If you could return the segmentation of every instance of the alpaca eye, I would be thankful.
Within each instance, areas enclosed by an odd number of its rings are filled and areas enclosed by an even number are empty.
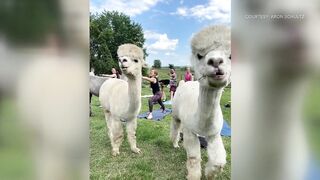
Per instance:
[[[203,56],[199,54],[197,54],[197,57],[199,60],[203,58]]]
[[[133,62],[138,63],[138,60],[136,59],[133,60],[135,61]]]

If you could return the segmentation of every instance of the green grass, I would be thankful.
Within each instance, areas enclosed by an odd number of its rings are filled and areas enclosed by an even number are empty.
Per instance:
[[[320,113],[319,109],[320,105],[320,93],[319,95],[320,90],[320,86],[319,77],[316,77],[318,78],[314,80],[309,89],[307,99],[306,97],[304,107],[305,123],[305,127],[307,130],[307,137],[311,152],[313,157],[320,161],[320,145],[319,141],[320,137],[320,130],[319,132],[320,126],[320,120],[319,122],[320,117]]]
[[[137,138],[137,145],[142,150],[142,154],[135,154],[130,151],[130,148],[126,136],[120,149],[120,155],[116,157],[111,156],[111,146],[107,131],[104,115],[99,105],[98,98],[93,97],[92,108],[94,115],[90,120],[90,138],[91,142],[90,149],[90,179],[94,180],[115,179],[185,179],[186,175],[186,153],[184,148],[174,149],[169,139],[169,128],[171,119],[170,115],[165,117],[161,122],[153,121],[142,119],[138,119]],[[231,138],[227,137],[223,137],[225,147],[228,155],[227,158],[227,164],[224,169],[224,171],[217,179],[230,179],[231,175]],[[230,109],[223,106],[230,100],[230,88],[226,88],[221,101],[224,117],[230,125]],[[170,77],[166,74],[170,71],[167,69],[162,69],[158,71],[160,79],[165,79]],[[147,84],[144,84],[142,90],[142,95],[151,94],[151,90]],[[142,98],[142,105],[141,112],[146,112],[148,108],[147,105],[147,98]],[[202,167],[204,167],[207,160],[206,150],[202,148]],[[178,79],[183,72],[178,70]],[[169,98],[169,93],[167,88],[166,91],[167,98]],[[155,109],[159,108],[159,105],[156,105]]]

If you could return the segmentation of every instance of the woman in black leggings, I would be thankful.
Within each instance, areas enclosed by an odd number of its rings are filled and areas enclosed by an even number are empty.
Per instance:
[[[148,104],[149,102],[149,114],[147,118],[147,119],[151,119],[153,118],[152,114],[153,106],[154,104],[159,103],[163,111],[165,110],[165,106],[163,105],[161,97],[162,97],[162,94],[160,90],[159,82],[157,77],[158,73],[155,69],[152,69],[150,72],[149,77],[143,77],[143,79],[148,81],[150,82],[150,86],[152,90],[153,94],[153,96],[149,99]]]

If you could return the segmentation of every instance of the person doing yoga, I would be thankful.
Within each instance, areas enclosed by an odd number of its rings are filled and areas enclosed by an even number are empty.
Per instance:
[[[158,72],[154,69],[153,68],[150,72],[149,77],[142,77],[143,79],[148,81],[150,82],[150,86],[152,90],[153,96],[149,98],[148,102],[149,106],[149,114],[147,118],[148,119],[152,119],[153,117],[152,113],[153,109],[153,105],[157,103],[160,105],[162,110],[165,111],[165,107],[163,103],[162,102],[161,98],[162,96],[162,92],[160,91],[160,87],[158,77]]]

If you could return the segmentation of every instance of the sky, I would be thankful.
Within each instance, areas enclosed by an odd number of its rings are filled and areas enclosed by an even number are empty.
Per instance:
[[[192,38],[192,36],[203,28],[211,25],[222,24],[230,26],[231,6],[231,0],[149,0],[90,0],[90,12],[95,13],[114,10],[121,12],[129,16],[133,21],[142,25],[146,41],[144,46],[147,50],[148,56],[146,60],[149,65],[153,65],[153,61],[156,59],[160,59],[162,63],[162,66],[168,66],[168,64],[173,64],[176,66],[186,66],[190,65],[189,58],[191,54],[190,42]]]

